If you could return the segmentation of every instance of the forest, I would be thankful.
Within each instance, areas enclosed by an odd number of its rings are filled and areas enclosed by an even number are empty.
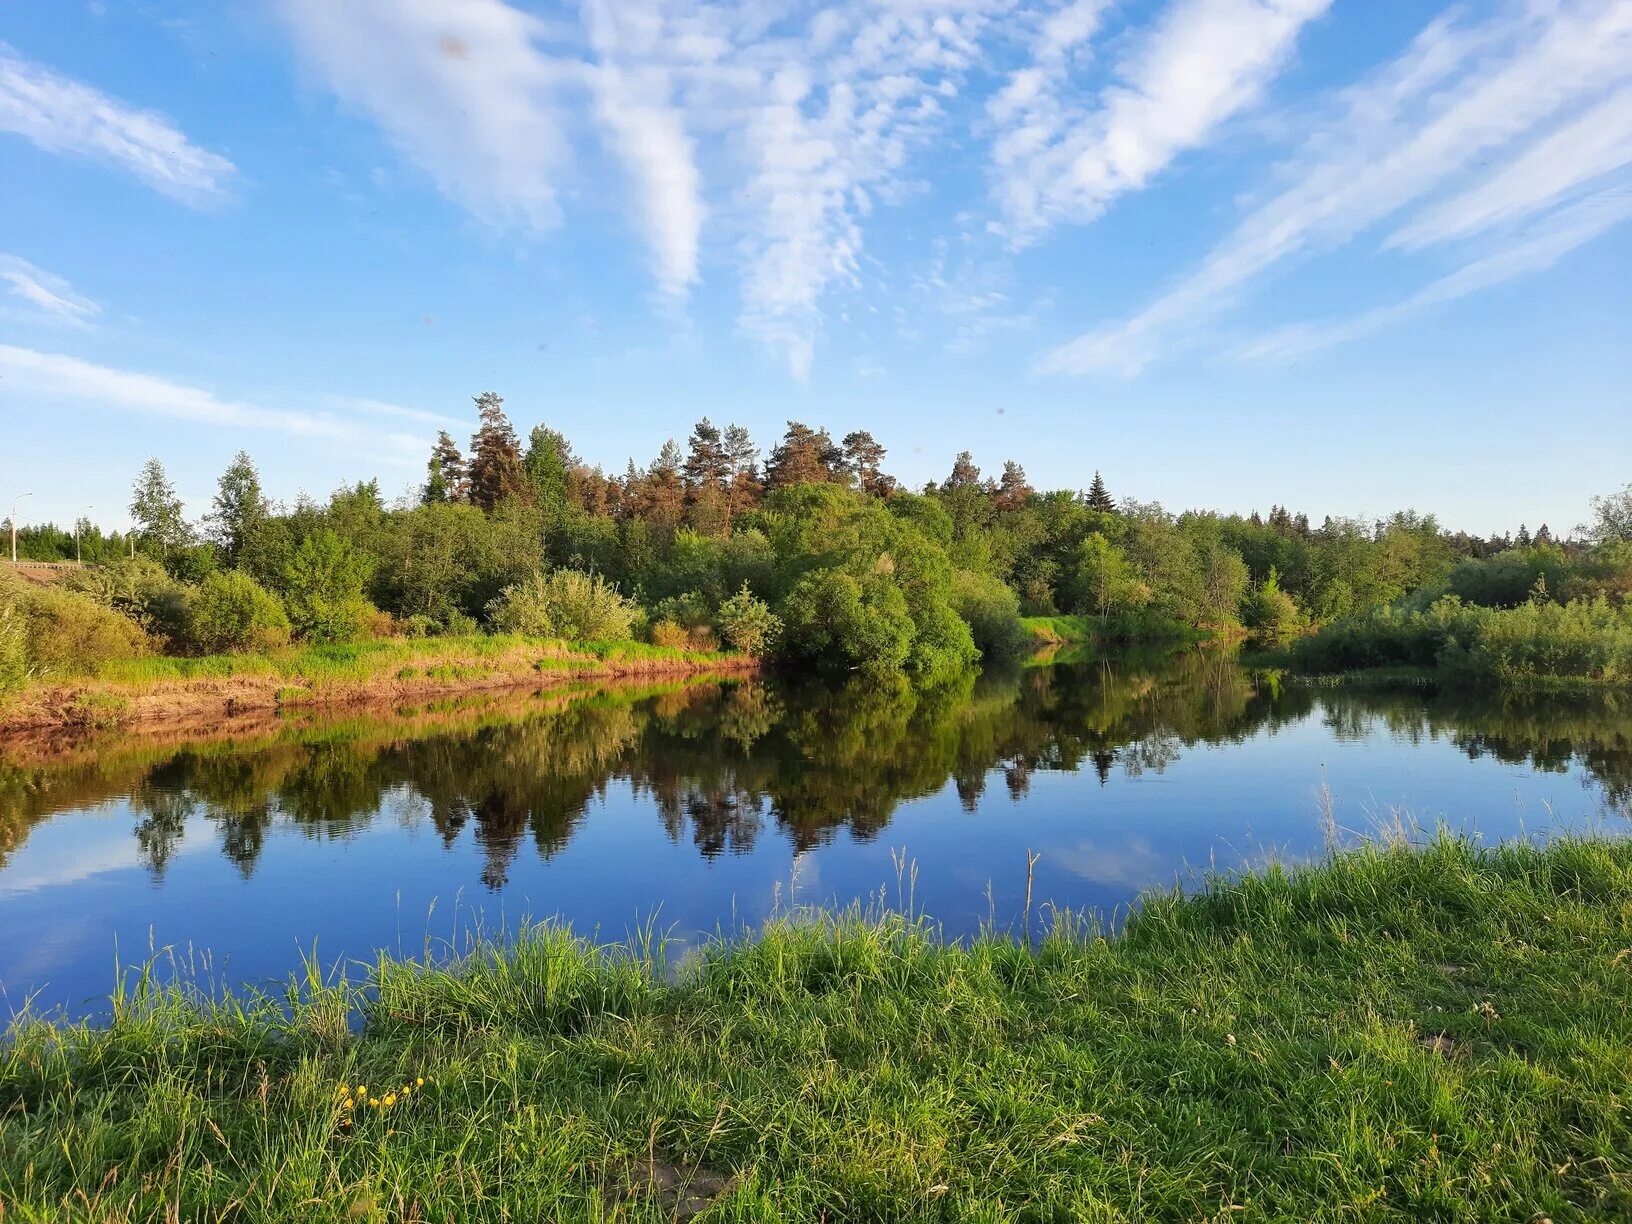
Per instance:
[[[683,447],[671,439],[648,465],[613,475],[578,458],[564,435],[541,424],[522,442],[496,393],[475,397],[479,425],[464,451],[445,431],[436,441],[418,494],[388,504],[376,480],[278,506],[264,494],[253,458],[241,452],[221,477],[209,513],[191,523],[160,460],[149,460],[133,485],[129,534],[105,533],[93,524],[22,526],[15,535],[20,559],[85,562],[49,586],[0,578],[0,693],[35,677],[93,670],[101,661],[153,654],[195,656],[387,637],[464,636],[492,632],[578,641],[642,640],[663,647],[742,651],[793,668],[936,680],[1025,647],[1034,632],[1119,642],[1217,640],[1276,650],[1310,672],[1386,667],[1429,668],[1445,680],[1511,682],[1542,678],[1621,682],[1632,677],[1632,487],[1593,499],[1594,520],[1560,539],[1546,524],[1511,538],[1449,533],[1431,515],[1405,509],[1377,521],[1308,516],[1275,504],[1267,514],[1173,513],[1157,503],[1114,497],[1097,471],[1083,490],[1035,490],[1016,460],[989,476],[963,451],[945,478],[912,491],[885,472],[886,450],[865,430],[834,437],[798,421],[765,453],[741,426],[698,421]]]

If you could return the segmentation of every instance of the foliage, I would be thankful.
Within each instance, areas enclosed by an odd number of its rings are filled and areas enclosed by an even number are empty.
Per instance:
[[[181,502],[160,461],[151,457],[144,466],[133,488],[129,512],[137,524],[143,546],[162,556],[187,541],[189,534]]]
[[[968,626],[973,640],[983,656],[989,659],[1010,657],[1020,652],[1026,644],[1027,635],[1020,621],[1018,597],[1008,586],[994,576],[959,569],[953,575],[951,598],[953,609]]]
[[[488,617],[495,630],[527,636],[558,638],[583,641],[628,639],[639,615],[639,608],[601,576],[563,569],[533,576],[506,588],[488,608]]]
[[[0,1045],[0,1098],[27,1106],[0,1111],[0,1197],[21,1218],[352,1220],[406,1202],[423,1219],[675,1219],[675,1197],[653,1188],[658,1169],[692,1179],[719,1219],[979,1220],[1025,1218],[1233,1219],[1242,1204],[1266,1221],[1616,1219],[1629,1215],[1622,1095],[1632,1064],[1623,948],[1632,942],[1632,845],[1570,840],[1483,850],[1464,842],[1359,850],[1295,872],[1274,868],[1146,897],[1119,934],[1058,914],[1033,948],[999,934],[958,945],[902,914],[805,915],[769,922],[751,939],[715,942],[677,968],[650,945],[594,946],[547,925],[434,965],[381,958],[361,984],[295,982],[287,993],[228,999],[153,987],[120,994],[105,1029],[26,1019]]]
[[[1337,623],[1298,643],[1294,655],[1300,666],[1312,671],[1329,672],[1400,665],[1435,669],[1449,680],[1491,684],[1524,684],[1551,680],[1632,681],[1632,608],[1617,607],[1604,600],[1577,600],[1563,605],[1540,599],[1509,609],[1481,608],[1447,595],[1422,611],[1394,607],[1377,609]]]
[[[60,586],[43,586],[20,590],[13,604],[24,625],[29,664],[41,674],[83,674],[105,661],[149,654],[152,645],[140,625],[130,618],[82,594]]]
[[[362,590],[372,565],[334,531],[324,528],[302,539],[282,571],[280,586],[289,623],[302,640],[316,643],[345,642],[361,633],[369,608]]]
[[[1277,571],[1272,566],[1266,579],[1255,587],[1242,599],[1241,620],[1253,641],[1261,645],[1286,645],[1298,634],[1302,618],[1295,599],[1280,589]]]
[[[755,597],[745,581],[737,592],[721,603],[715,615],[714,622],[721,638],[730,648],[752,656],[766,655],[775,643],[782,629],[782,621],[764,601]]]
[[[279,600],[243,572],[234,570],[208,576],[188,601],[188,627],[191,648],[206,654],[245,650],[268,650],[287,644],[290,636],[290,623]]]
[[[1616,493],[1592,497],[1593,521],[1584,530],[1589,539],[1600,544],[1632,544],[1632,481]]]
[[[25,616],[20,604],[20,593],[15,588],[17,584],[0,579],[0,703],[22,688],[34,673],[29,659]]]
[[[210,514],[206,520],[210,536],[229,566],[236,564],[246,541],[270,513],[270,506],[262,491],[256,466],[247,452],[239,451],[232,462],[219,479]]]

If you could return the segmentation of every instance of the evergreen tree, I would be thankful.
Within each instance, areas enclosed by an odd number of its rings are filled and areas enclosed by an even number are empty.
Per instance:
[[[882,473],[881,467],[887,451],[868,431],[858,430],[847,434],[842,441],[843,465],[845,471],[856,481],[858,488],[871,496],[883,497],[893,491],[896,481]]]
[[[1002,476],[998,484],[995,501],[999,509],[1007,511],[1018,510],[1025,506],[1033,492],[1029,484],[1024,469],[1017,461],[1009,460],[1005,462]]]
[[[158,458],[149,458],[135,484],[129,509],[145,545],[158,549],[161,556],[185,544],[189,536],[182,505]]]
[[[1530,534],[1525,524],[1521,524],[1514,541],[1517,547],[1528,547],[1532,542]]]
[[[943,486],[943,492],[965,489],[978,489],[980,485],[980,469],[975,465],[970,451],[963,451],[956,456],[952,470]]]
[[[1090,509],[1103,513],[1115,513],[1116,505],[1108,491],[1099,471],[1096,470],[1086,498],[1086,504]]]
[[[833,441],[825,429],[816,431],[797,421],[790,421],[783,439],[773,451],[766,465],[765,484],[769,490],[801,484],[830,482],[843,460],[843,452]]]
[[[221,550],[228,565],[236,565],[245,541],[253,530],[267,518],[269,507],[260,485],[256,468],[248,453],[240,451],[219,479],[217,492],[212,502],[212,512],[207,517],[211,538]]]
[[[502,502],[512,497],[526,497],[531,491],[522,462],[518,439],[503,409],[503,398],[491,391],[475,398],[481,424],[471,441],[471,457],[468,472],[470,502],[489,513]]]
[[[1534,536],[1534,543],[1539,545],[1552,543],[1552,535],[1547,524],[1543,523],[1538,529]]]
[[[440,431],[428,466],[428,477],[422,498],[427,504],[466,500],[469,494],[464,458],[447,431]]]
[[[539,423],[531,430],[523,465],[534,496],[539,505],[552,514],[559,514],[567,502],[570,470],[576,463],[564,435]]]
[[[727,500],[727,520],[752,508],[757,502],[762,491],[758,473],[759,450],[744,427],[733,424],[726,429],[723,436],[723,445],[730,471]]]
[[[702,487],[721,488],[726,484],[731,474],[731,463],[720,430],[705,417],[695,425],[689,440],[689,452],[681,467],[687,483],[694,490]]]

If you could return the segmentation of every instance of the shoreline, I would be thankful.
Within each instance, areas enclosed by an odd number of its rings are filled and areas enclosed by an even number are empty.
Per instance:
[[[383,958],[350,984],[311,970],[283,994],[215,996],[146,978],[119,991],[106,1028],[38,1015],[13,1025],[0,1058],[0,1199],[27,1219],[245,1216],[339,1221],[390,1212],[418,1219],[846,1219],[1063,1218],[1092,1203],[1104,1218],[1204,1219],[1245,1209],[1266,1220],[1619,1218],[1632,1208],[1626,1076],[1632,1069],[1632,840],[1578,837],[1486,847],[1450,837],[1419,845],[1369,843],[1306,866],[1211,877],[1200,889],[1151,891],[1120,930],[1061,913],[1035,942],[1001,935],[947,942],[924,920],[888,911],[795,911],[671,963],[660,936],[600,945],[548,924],[431,964]]]
[[[154,658],[130,661],[127,668],[172,673],[125,679],[116,674],[33,684],[0,709],[0,732],[12,742],[116,730],[136,734],[175,734],[241,724],[249,731],[288,711],[353,712],[381,710],[467,695],[537,692],[579,682],[706,675],[743,675],[761,671],[763,660],[739,654],[667,650],[633,642],[584,644],[514,639],[428,639],[423,643],[366,643],[348,650],[289,651],[277,656],[224,656],[201,659]]]

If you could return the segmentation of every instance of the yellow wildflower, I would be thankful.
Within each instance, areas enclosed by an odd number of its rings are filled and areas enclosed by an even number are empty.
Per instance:
[[[392,1107],[395,1103],[397,1098],[395,1094],[388,1094],[382,1101],[382,1105],[387,1108]]]
[[[369,1102],[370,1108],[378,1108],[380,1104],[379,1098],[370,1098]]]
[[[425,1083],[424,1077],[418,1077],[416,1080],[416,1086],[423,1087]]]

